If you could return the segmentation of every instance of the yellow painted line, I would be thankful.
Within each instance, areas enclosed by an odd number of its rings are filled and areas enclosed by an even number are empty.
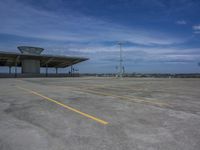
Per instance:
[[[77,113],[81,115],[91,119],[95,121],[104,125],[106,125],[109,123],[103,120],[88,114],[80,111],[74,108],[62,103],[57,101],[57,100],[52,99],[41,94],[32,90],[27,89],[19,86],[17,86],[18,88],[26,91],[33,94],[41,97],[47,100],[57,104],[72,111]]]

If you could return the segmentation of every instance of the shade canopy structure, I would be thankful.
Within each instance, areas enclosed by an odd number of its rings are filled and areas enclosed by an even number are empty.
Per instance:
[[[88,58],[77,57],[65,56],[46,55],[40,55],[28,54],[24,54],[8,52],[4,52],[0,51],[0,66],[7,66],[11,67],[14,66],[21,67],[22,65],[22,61],[25,60],[39,60],[40,62],[40,67],[44,67],[48,66],[49,67],[60,68],[64,68],[81,62],[84,61],[88,60]]]
[[[22,73],[23,74],[40,74],[40,67],[45,67],[46,69],[46,73],[48,72],[48,68],[56,68],[56,70],[59,68],[65,68],[81,62],[84,61],[88,60],[88,58],[79,57],[67,56],[49,55],[41,54],[44,49],[43,48],[27,46],[19,46],[18,48],[21,53],[8,52],[0,51],[0,66],[8,66],[9,68],[14,67],[15,67],[15,72],[17,72],[17,67],[21,67]]]
[[[45,50],[42,48],[38,47],[24,46],[19,46],[17,47],[21,53],[26,54],[35,54],[39,55]]]

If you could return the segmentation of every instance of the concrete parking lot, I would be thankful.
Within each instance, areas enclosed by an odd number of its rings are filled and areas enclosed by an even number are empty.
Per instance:
[[[113,78],[84,77],[80,78],[29,78],[7,79],[0,79],[0,149],[3,150],[200,150],[200,79],[184,79],[150,78],[129,78],[119,79]]]

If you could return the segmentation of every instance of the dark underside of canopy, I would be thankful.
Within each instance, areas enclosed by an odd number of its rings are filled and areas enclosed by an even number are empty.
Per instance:
[[[75,57],[62,56],[46,55],[41,55],[23,54],[16,53],[4,52],[0,52],[0,66],[11,66],[9,67],[16,66],[21,67],[22,65],[22,61],[25,60],[39,60],[40,62],[40,67],[46,67],[63,68],[79,63],[83,61],[89,60],[87,59],[89,58]]]

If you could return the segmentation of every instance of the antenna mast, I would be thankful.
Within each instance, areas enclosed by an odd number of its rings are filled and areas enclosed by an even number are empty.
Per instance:
[[[119,66],[119,77],[122,78],[123,77],[123,73],[122,62],[123,62],[122,55],[122,47],[123,43],[122,42],[118,42],[118,44],[120,47],[120,53]]]

